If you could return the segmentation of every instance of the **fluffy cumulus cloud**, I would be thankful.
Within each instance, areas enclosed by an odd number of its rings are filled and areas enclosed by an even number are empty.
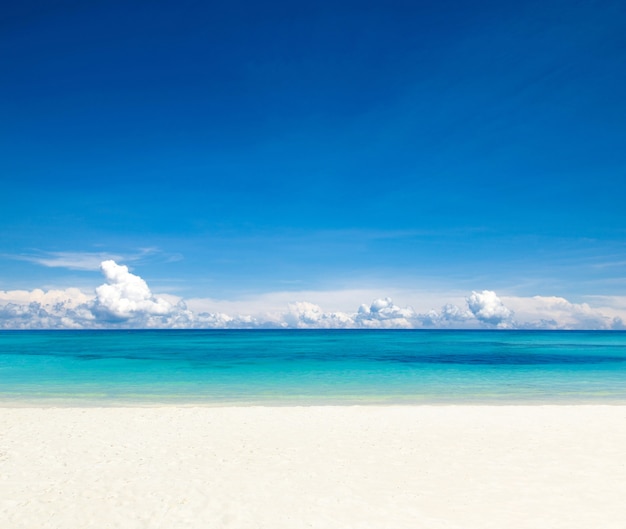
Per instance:
[[[153,295],[145,281],[140,277],[129,272],[128,268],[111,260],[101,262],[100,268],[107,282],[95,289],[95,294],[88,294],[74,288],[63,290],[52,290],[45,292],[41,290],[0,292],[0,328],[10,329],[105,328],[119,327],[152,328],[164,327],[171,328],[191,326],[193,317],[182,301],[174,304],[161,297]]]
[[[431,310],[424,314],[418,316],[424,327],[437,328],[460,328],[471,327],[476,320],[473,314],[467,309],[463,309],[453,304],[445,304],[439,311],[435,310]]]
[[[118,265],[113,259],[101,262],[100,268],[108,282],[96,288],[96,299],[92,310],[103,319],[113,321],[125,321],[133,319],[146,319],[154,316],[161,317],[167,317],[173,312],[174,308],[171,304],[162,298],[156,297],[152,294],[146,282],[140,277],[129,272],[128,267],[123,265]]]
[[[213,312],[199,309],[195,299],[193,305],[196,310],[190,310],[182,299],[175,296],[154,294],[144,279],[112,260],[100,262],[100,269],[106,281],[91,294],[75,288],[62,290],[0,291],[0,328],[11,329],[78,328],[292,328],[296,329],[317,328],[415,329],[422,328],[624,329],[626,316],[626,300],[614,298],[597,298],[603,305],[593,307],[587,303],[573,303],[562,297],[537,296],[533,297],[500,297],[491,290],[474,291],[461,302],[444,304],[441,308],[419,312],[409,306],[403,307],[395,304],[390,297],[382,297],[361,305],[353,312],[325,311],[321,304],[304,301],[295,301],[285,304],[285,308],[249,314],[231,307]]]
[[[494,291],[484,290],[480,292],[473,291],[467,299],[469,309],[476,319],[480,322],[504,328],[513,326],[512,318],[513,314],[511,310],[506,307]]]
[[[391,298],[387,297],[385,298],[375,299],[369,306],[362,304],[359,308],[355,320],[359,327],[370,328],[412,328],[420,326],[417,313],[410,307],[402,308],[394,304]]]

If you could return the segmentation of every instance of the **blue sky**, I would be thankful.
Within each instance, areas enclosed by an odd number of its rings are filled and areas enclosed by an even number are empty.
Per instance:
[[[181,297],[233,300],[276,292],[324,292],[362,289],[373,292],[456,293],[488,288],[508,296],[562,296],[579,303],[591,296],[626,296],[626,97],[626,6],[621,1],[473,2],[281,2],[63,1],[25,2],[4,6],[0,22],[0,173],[2,180],[0,219],[0,290],[80,288],[87,293],[103,282],[96,263],[111,258],[146,278],[152,290]]]

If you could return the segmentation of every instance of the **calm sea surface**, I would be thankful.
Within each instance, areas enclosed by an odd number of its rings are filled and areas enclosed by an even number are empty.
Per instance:
[[[300,330],[206,331],[160,330],[156,331],[0,331],[0,402],[52,405],[194,403],[229,404],[367,404],[400,403],[626,403],[626,332],[412,331],[348,331]]]

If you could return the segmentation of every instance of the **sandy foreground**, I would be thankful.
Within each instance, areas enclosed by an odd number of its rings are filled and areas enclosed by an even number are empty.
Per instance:
[[[0,408],[0,528],[168,528],[343,528],[533,528],[626,528],[626,406],[406,406],[324,407],[18,408]]]

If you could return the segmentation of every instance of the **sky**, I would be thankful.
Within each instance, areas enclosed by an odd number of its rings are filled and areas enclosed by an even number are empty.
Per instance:
[[[0,21],[0,328],[189,326],[551,328],[622,328],[626,319],[626,9],[623,1],[380,1],[258,2],[24,0],[3,6]]]

